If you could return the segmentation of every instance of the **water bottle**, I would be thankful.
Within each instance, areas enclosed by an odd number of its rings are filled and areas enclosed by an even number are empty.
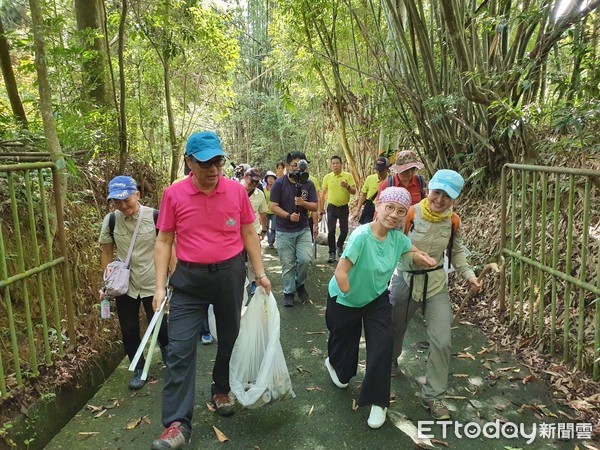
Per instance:
[[[101,302],[101,318],[104,319],[109,319],[110,317],[110,303],[109,299],[105,297]]]

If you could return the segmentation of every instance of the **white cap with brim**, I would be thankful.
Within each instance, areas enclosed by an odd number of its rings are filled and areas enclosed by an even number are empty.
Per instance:
[[[451,199],[456,199],[460,194],[464,185],[464,179],[459,173],[452,170],[444,169],[437,171],[428,183],[428,190],[443,190]]]
[[[186,145],[185,155],[190,156],[201,162],[207,161],[218,156],[226,156],[222,149],[220,141],[217,135],[211,131],[204,131],[192,134],[188,139]]]

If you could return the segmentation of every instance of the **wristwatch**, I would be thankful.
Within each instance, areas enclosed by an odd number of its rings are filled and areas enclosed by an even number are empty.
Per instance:
[[[286,217],[289,221],[291,217],[291,213],[288,213]]]

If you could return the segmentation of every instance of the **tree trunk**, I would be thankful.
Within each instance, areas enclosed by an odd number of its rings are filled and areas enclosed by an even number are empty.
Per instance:
[[[4,33],[5,33],[1,16],[0,17],[0,64],[2,71],[3,77],[13,114],[20,122],[24,128],[28,128],[28,124],[26,115],[19,93],[11,62],[9,45]]]
[[[107,51],[106,42],[103,37],[104,31],[104,27],[103,22],[104,18],[101,0],[74,0],[75,14],[78,30],[82,35],[82,46],[90,53],[91,57],[85,58],[82,69],[83,73],[84,93],[84,97],[98,105],[109,106],[110,100],[107,73]],[[93,33],[93,39],[89,38]]]
[[[122,0],[122,8],[118,36],[118,54],[119,76],[119,91],[120,89],[119,103],[119,173],[123,173],[126,165],[128,154],[127,123],[126,119],[126,104],[125,100],[126,94],[125,73],[124,64],[124,43],[125,25],[127,14],[127,0]]]
[[[169,139],[171,146],[171,152],[172,158],[171,162],[170,179],[171,184],[177,177],[178,171],[180,164],[180,159],[175,127],[171,98],[170,75],[170,61],[168,55],[165,55],[163,59],[164,69],[163,73],[164,73],[165,99],[169,133]]]
[[[45,36],[41,9],[38,0],[29,0],[31,15],[34,45],[35,57],[34,63],[38,78],[38,87],[40,98],[40,107],[44,130],[45,137],[47,141],[48,150],[52,159],[60,169],[66,168],[64,157],[60,145],[57,133],[55,120],[52,108],[51,89],[48,79],[48,75],[46,62],[45,41]]]
[[[35,56],[34,63],[38,79],[38,86],[40,101],[40,108],[47,146],[51,159],[56,165],[61,174],[59,189],[61,201],[61,208],[64,203],[67,186],[67,168],[66,163],[57,134],[56,125],[52,108],[51,89],[48,79],[48,74],[46,62],[45,41],[45,35],[41,8],[38,0],[29,0],[30,7]],[[57,223],[57,219],[54,212],[56,208],[49,208],[49,218],[53,232],[56,233]]]

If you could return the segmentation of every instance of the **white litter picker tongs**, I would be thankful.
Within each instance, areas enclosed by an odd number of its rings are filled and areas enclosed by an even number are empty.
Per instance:
[[[158,337],[167,304],[170,299],[172,291],[172,288],[167,288],[165,297],[158,311],[153,316],[143,337],[136,353],[128,369],[130,371],[134,371],[148,341],[150,341],[143,370],[141,377],[141,380],[147,380],[148,374]]]

